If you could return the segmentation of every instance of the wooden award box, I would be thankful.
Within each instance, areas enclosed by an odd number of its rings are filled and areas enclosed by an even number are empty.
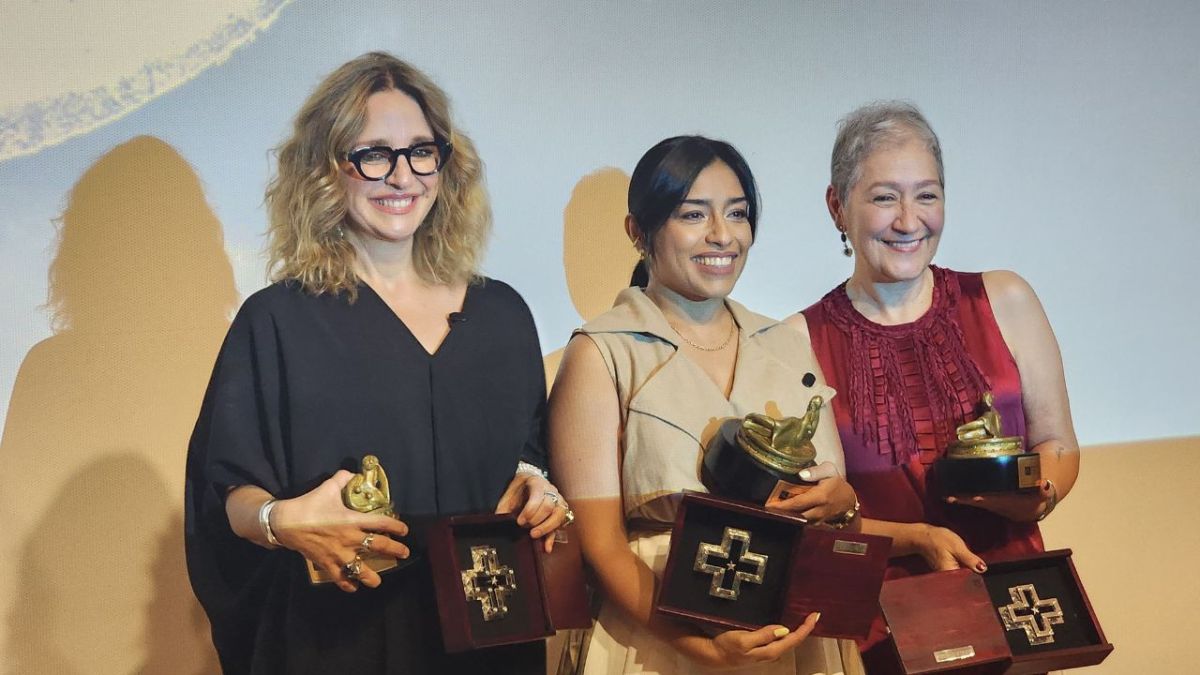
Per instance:
[[[685,490],[672,533],[672,543],[656,602],[656,612],[717,628],[754,630],[768,624],[781,624],[794,629],[812,612],[822,612],[813,635],[829,637],[865,637],[878,608],[878,597],[891,545],[890,538],[810,527],[804,519],[750,504]]]
[[[993,561],[983,576],[965,569],[895,579],[885,583],[879,599],[891,631],[896,653],[905,673],[1006,673],[1010,675],[1027,675],[1100,664],[1114,648],[1106,640],[1070,557],[1072,551],[1064,549],[1026,557]]]
[[[527,529],[518,525],[512,514],[444,517],[431,525],[428,536],[428,555],[433,574],[444,646],[447,652],[458,652],[483,647],[542,639],[559,630],[590,627],[590,615],[584,581],[580,548],[570,529],[559,530],[552,553],[546,555],[541,541],[532,540]]]

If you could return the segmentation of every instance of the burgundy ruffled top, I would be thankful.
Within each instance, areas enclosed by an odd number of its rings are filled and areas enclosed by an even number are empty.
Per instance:
[[[949,528],[959,534],[973,551],[987,559],[1042,551],[1043,543],[1036,523],[1016,523],[979,509],[945,503],[926,489],[927,469],[955,437],[956,426],[977,417],[982,393],[991,390],[1007,436],[1026,435],[1019,370],[997,326],[980,273],[961,273],[931,265],[934,281],[932,305],[922,317],[908,324],[885,326],[867,320],[851,305],[844,282],[804,312],[814,348],[827,382],[840,392],[832,404],[844,452],[848,479],[857,491],[865,517],[901,522],[924,522]],[[894,578],[929,571],[922,558],[911,556],[893,561],[887,577]],[[870,645],[884,636],[882,621],[878,621]]]

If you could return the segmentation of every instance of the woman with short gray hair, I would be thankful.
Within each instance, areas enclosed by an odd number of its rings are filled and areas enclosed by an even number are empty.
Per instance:
[[[847,477],[860,497],[864,531],[892,536],[895,548],[889,579],[964,566],[983,573],[988,558],[1041,552],[1043,545],[1038,525],[1069,492],[1077,476],[1079,459],[1058,345],[1036,294],[1025,280],[1009,270],[963,273],[931,265],[944,229],[945,184],[940,142],[925,117],[912,103],[888,101],[865,105],[843,118],[833,150],[826,202],[846,256],[855,258],[852,276],[788,322],[809,335],[827,381],[842,394],[831,402],[845,454]],[[1039,454],[1042,479],[1035,490],[1017,493],[941,495],[926,484],[930,468],[956,438],[957,428],[982,414],[999,415],[1004,436],[1024,436],[1029,451]],[[898,672],[881,616],[861,646],[868,673]],[[985,399],[995,402],[993,412],[979,409]]]

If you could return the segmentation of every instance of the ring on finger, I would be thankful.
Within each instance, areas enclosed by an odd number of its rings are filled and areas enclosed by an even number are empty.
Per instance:
[[[367,532],[357,550],[362,554],[365,554],[370,552],[373,540],[376,536],[376,532]]]
[[[573,523],[575,519],[575,515],[572,509],[566,508],[564,515],[564,520],[563,527],[569,526]]]
[[[361,556],[357,555],[351,560],[343,565],[342,570],[345,576],[349,579],[355,581],[359,580],[362,572],[363,562]]]
[[[557,493],[548,491],[544,493],[544,497],[552,501],[556,508],[561,502],[561,497]]]

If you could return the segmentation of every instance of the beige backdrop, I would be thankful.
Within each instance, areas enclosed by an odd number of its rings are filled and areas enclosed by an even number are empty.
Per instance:
[[[206,622],[188,586],[183,554],[182,505],[186,445],[216,353],[238,299],[222,242],[222,230],[189,164],[173,148],[153,137],[139,137],[113,148],[85,171],[69,192],[50,271],[50,308],[55,316],[56,334],[35,346],[23,360],[13,390],[0,447],[0,512],[3,516],[0,558],[7,562],[0,597],[3,614],[3,662],[6,673],[171,673],[212,672],[213,663]]]

